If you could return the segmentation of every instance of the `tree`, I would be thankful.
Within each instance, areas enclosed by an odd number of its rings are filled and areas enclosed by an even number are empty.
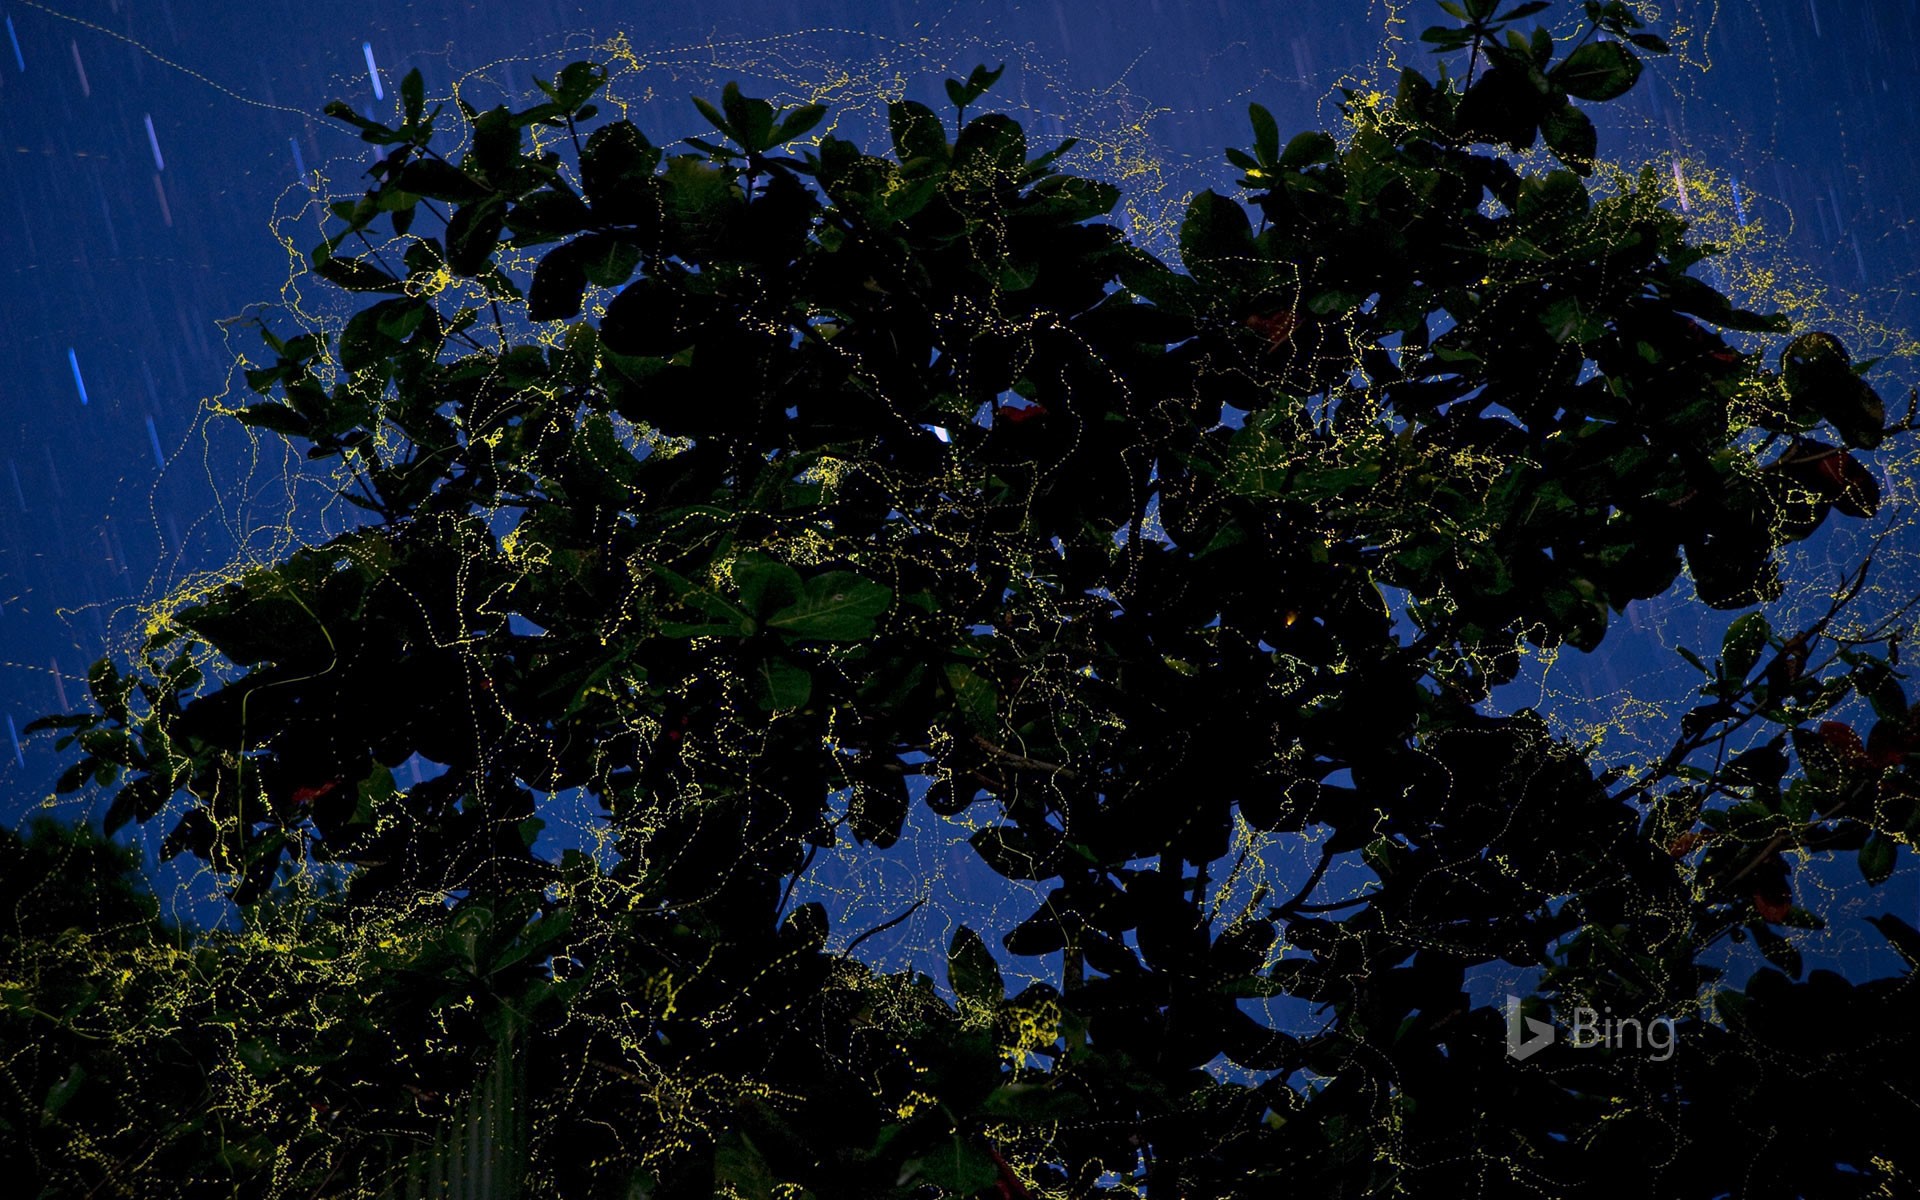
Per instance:
[[[1345,140],[1278,125],[1256,104],[1251,151],[1231,151],[1248,204],[1204,191],[1180,234],[1183,271],[1136,247],[1104,220],[1120,196],[1061,169],[1071,142],[1033,158],[1016,121],[889,108],[893,158],[830,137],[791,150],[824,116],[753,99],[696,102],[718,134],[656,147],[623,119],[593,127],[604,73],[588,62],[541,84],[546,101],[520,112],[461,105],[464,152],[448,158],[417,71],[403,83],[400,124],[329,107],[386,153],[312,258],[313,272],[368,302],[335,335],[261,331],[274,356],[241,420],[338,462],[343,495],[378,522],[294,554],[178,609],[124,673],[99,663],[73,731],[85,753],[61,785],[115,787],[112,828],[157,818],[178,795],[193,805],[167,838],[213,865],[253,915],[253,936],[221,961],[246,1002],[227,1061],[240,1060],[252,1107],[231,1109],[236,1128],[280,1130],[251,1161],[259,1194],[391,1185],[397,1156],[439,1171],[445,1127],[485,1115],[514,1178],[541,1195],[1863,1195],[1904,1178],[1892,1087],[1913,1076],[1915,1045],[1895,1014],[1903,980],[1804,982],[1789,930],[1821,920],[1794,901],[1793,851],[1854,850],[1870,887],[1920,826],[1906,753],[1916,743],[1895,648],[1832,625],[1854,589],[1808,628],[1775,633],[1757,606],[1778,596],[1780,546],[1810,536],[1832,514],[1869,517],[1879,504],[1863,454],[1912,426],[1889,422],[1838,338],[1739,308],[1691,273],[1711,252],[1662,204],[1659,180],[1619,176],[1595,191],[1597,136],[1581,106],[1621,96],[1663,49],[1625,4],[1585,5],[1586,27],[1571,47],[1511,26],[1548,6],[1442,5],[1461,22],[1422,35],[1444,54],[1468,53],[1465,76],[1406,69],[1394,96],[1348,94]],[[974,930],[954,933],[952,1003],[924,975],[879,973],[827,952],[831,914],[787,894],[842,837],[890,846],[913,803],[912,774],[938,814],[993,814],[971,841],[995,872],[1052,885],[1044,905],[993,933],[1012,957],[1060,956],[1059,985],[1008,995],[999,963]],[[1615,611],[1675,587],[1684,562],[1700,604],[1747,610],[1711,662],[1670,754],[1633,779],[1566,745],[1537,713],[1481,711],[1527,646],[1599,648]],[[1621,1020],[1673,1017],[1685,1052],[1664,1059],[1560,1043],[1522,1059],[1507,1054],[1505,1014],[1470,1005],[1466,972],[1489,963],[1542,967],[1561,1021],[1586,1006]],[[605,806],[619,859],[533,853],[544,795],[581,788]],[[1256,882],[1260,845],[1306,840],[1318,865],[1295,895]],[[1701,952],[1725,937],[1753,937],[1777,968],[1729,990]],[[1319,1031],[1273,1028],[1242,1002],[1292,998],[1332,1018]],[[312,863],[346,869],[344,894],[303,899],[287,872]],[[1358,859],[1378,882],[1357,897],[1322,890],[1334,864]],[[1823,717],[1851,691],[1871,702],[1866,738]],[[999,73],[981,68],[947,94],[964,115]],[[1891,915],[1875,919],[1910,962],[1920,934]],[[403,789],[393,774],[416,755],[445,770]],[[285,1133],[302,1104],[338,1114],[297,1137]],[[1387,588],[1403,595],[1415,638],[1396,635]],[[513,1085],[475,1081],[507,1046]],[[1542,143],[1558,165],[1523,169],[1512,156]]]

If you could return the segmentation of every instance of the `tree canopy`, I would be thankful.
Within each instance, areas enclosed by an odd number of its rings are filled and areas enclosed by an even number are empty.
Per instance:
[[[46,719],[83,752],[59,786],[110,791],[106,829],[168,817],[167,851],[208,862],[248,913],[246,932],[153,952],[70,945],[56,916],[20,907],[19,962],[62,960],[94,989],[8,972],[6,1140],[49,1194],[419,1194],[484,1161],[484,1195],[735,1196],[1866,1195],[1912,1183],[1899,1158],[1917,1064],[1902,978],[1860,982],[1801,968],[1792,930],[1822,922],[1795,894],[1800,855],[1849,851],[1872,890],[1920,826],[1908,753],[1920,736],[1890,639],[1836,638],[1833,623],[1868,571],[1806,628],[1771,628],[1781,547],[1879,508],[1872,452],[1904,434],[1839,338],[1738,307],[1694,271],[1708,257],[1653,175],[1607,172],[1585,107],[1622,96],[1664,44],[1622,2],[1590,3],[1576,42],[1516,24],[1549,6],[1460,0],[1424,39],[1443,55],[1435,77],[1408,66],[1394,95],[1348,93],[1343,130],[1291,137],[1256,103],[1237,198],[1205,190],[1187,208],[1176,269],[1106,219],[1122,195],[986,106],[998,70],[946,82],[952,117],[910,100],[889,107],[890,157],[825,134],[818,105],[783,112],[734,88],[696,104],[712,131],[665,147],[597,108],[605,70],[571,63],[528,109],[430,106],[418,71],[402,84],[397,125],[329,106],[381,152],[364,197],[339,203],[311,270],[361,304],[340,329],[272,330],[241,421],[329,461],[369,523],[181,601],[129,660],[94,666],[89,712]],[[1684,569],[1700,605],[1744,612],[1715,656],[1688,655],[1701,698],[1647,771],[1601,771],[1534,711],[1485,711],[1528,647],[1599,649],[1617,612],[1675,588]],[[971,847],[995,873],[1049,890],[1001,928],[954,928],[944,984],[825,950],[836,915],[790,895],[817,856],[900,840],[912,804],[978,823]],[[1546,970],[1524,1012],[1674,1020],[1679,1053],[1558,1044],[1514,1058],[1500,1009],[1468,1002],[1467,973],[1491,963]],[[615,855],[537,854],[543,804],[577,788],[604,808]],[[1734,991],[1701,956],[1724,938],[1753,938],[1773,965]],[[1318,856],[1304,887],[1278,891],[1259,848],[1291,840]],[[1003,962],[1058,956],[1057,980],[1009,994]],[[207,1104],[127,1100],[184,1086],[174,1062],[196,1063]],[[1878,718],[1864,737],[1827,714],[1856,692]],[[1329,870],[1359,861],[1373,879],[1358,895],[1329,894]],[[1891,914],[1872,919],[1912,964],[1920,934]],[[343,873],[337,892],[294,886],[316,867]]]

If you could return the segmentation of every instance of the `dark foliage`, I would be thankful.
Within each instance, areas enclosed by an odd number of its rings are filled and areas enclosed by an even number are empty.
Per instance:
[[[1701,603],[1751,609],[1780,591],[1776,554],[1833,514],[1871,516],[1880,501],[1867,462],[1888,429],[1883,406],[1838,339],[1736,308],[1691,269],[1711,254],[1662,203],[1656,179],[1582,181],[1597,170],[1583,105],[1629,90],[1645,53],[1665,52],[1622,3],[1594,3],[1577,44],[1515,29],[1489,0],[1442,5],[1461,21],[1424,37],[1466,54],[1463,79],[1407,70],[1390,100],[1350,96],[1348,138],[1308,132],[1284,144],[1265,109],[1252,108],[1254,146],[1230,152],[1250,205],[1209,191],[1192,203],[1179,237],[1183,271],[1150,257],[1105,220],[1120,196],[994,112],[950,128],[911,101],[891,108],[891,159],[731,88],[676,154],[623,120],[587,128],[604,76],[587,63],[544,85],[547,102],[521,112],[462,108],[467,151],[442,158],[417,74],[393,129],[336,106],[385,155],[313,270],[369,303],[335,337],[272,335],[244,419],[338,463],[376,524],[250,573],[178,613],[129,675],[103,661],[92,680],[97,712],[59,719],[86,752],[62,786],[114,787],[110,829],[193,804],[167,840],[223,872],[310,973],[255,948],[209,966],[257,1089],[255,1108],[228,1117],[217,1153],[248,1194],[381,1187],[382,1148],[427,1144],[503,1037],[525,1060],[530,1186],[560,1196],[1873,1195],[1899,1173],[1916,1071],[1903,980],[1803,979],[1787,930],[1820,919],[1795,903],[1796,848],[1856,851],[1867,887],[1920,827],[1898,657],[1747,614],[1703,673],[1671,755],[1631,783],[1557,740],[1533,713],[1481,710],[1491,688],[1517,676],[1523,646],[1596,648],[1614,613],[1673,588],[1685,562]],[[879,976],[826,949],[831,914],[788,908],[786,882],[846,836],[885,847],[903,835],[912,774],[935,811],[993,814],[972,844],[995,872],[1050,887],[1046,903],[990,932],[1014,956],[1061,955],[1061,985],[1009,995],[993,955],[970,928],[955,934],[953,1003],[924,976]],[[1561,1045],[1510,1058],[1499,1010],[1468,1005],[1466,973],[1490,963],[1547,968],[1544,998],[1643,1019],[1672,1014],[1682,1051],[1667,1059]],[[1322,856],[1307,888],[1221,911],[1236,820]],[[584,788],[606,808],[621,858],[611,869],[533,852],[544,794]],[[345,894],[286,928],[271,917],[294,860],[350,868]],[[1778,968],[1726,992],[1699,956],[1722,937],[1754,937]],[[1242,1002],[1291,997],[1322,1014],[1317,1029],[1272,1029]],[[1333,863],[1358,858],[1378,878],[1361,896],[1320,886]],[[1823,715],[1851,690],[1879,721],[1864,739]],[[572,161],[526,147],[542,123],[574,133]],[[1545,143],[1560,168],[1525,173],[1498,152]],[[102,1121],[157,1079],[97,1089]],[[999,75],[948,83],[962,119]],[[403,790],[393,773],[416,755],[445,771]],[[1396,638],[1386,588],[1399,589],[1418,637]],[[1890,915],[1879,928],[1912,959],[1920,934]]]

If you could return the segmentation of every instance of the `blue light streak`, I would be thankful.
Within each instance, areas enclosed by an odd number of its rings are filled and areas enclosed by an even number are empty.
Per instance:
[[[68,354],[71,367],[79,397],[83,406],[87,406],[89,398],[77,359],[76,351],[70,347]]]
[[[157,170],[164,171],[165,167],[164,159],[157,141],[157,136],[151,115],[147,114],[144,119],[146,131]]]

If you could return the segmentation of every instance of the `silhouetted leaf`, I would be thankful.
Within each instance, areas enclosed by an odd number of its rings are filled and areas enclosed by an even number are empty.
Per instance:
[[[953,934],[947,958],[950,984],[959,997],[977,1004],[997,1005],[1005,996],[1004,983],[997,964],[979,936],[965,925],[960,925]]]
[[[1580,47],[1571,53],[1549,73],[1549,78],[1576,98],[1589,101],[1604,101],[1614,99],[1631,88],[1641,73],[1641,64],[1626,47],[1616,42],[1595,41]]]

